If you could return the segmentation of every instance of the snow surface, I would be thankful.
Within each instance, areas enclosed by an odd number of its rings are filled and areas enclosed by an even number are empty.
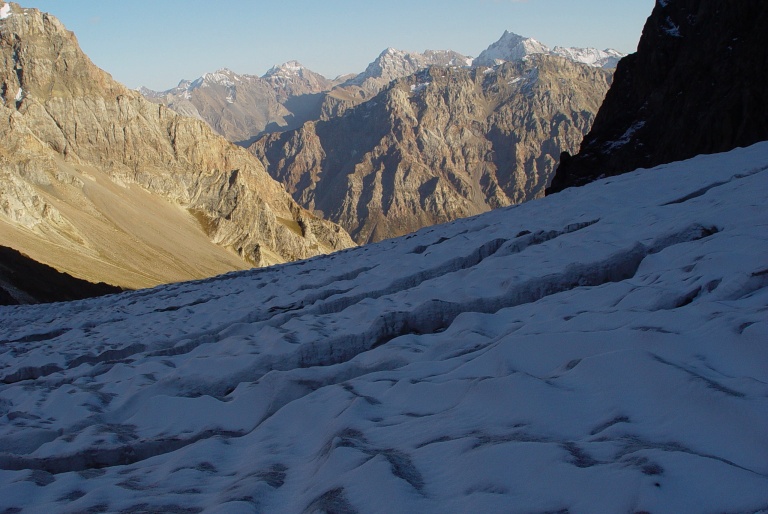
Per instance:
[[[663,27],[664,32],[673,37],[677,37],[678,38],[682,37],[679,26],[673,22],[671,18],[667,17],[665,21],[667,26]]]
[[[5,2],[4,2],[2,7],[0,7],[0,20],[2,20],[6,19],[12,14],[11,11],[11,7],[9,3]]]
[[[0,511],[13,512],[546,512],[595,513],[766,512],[768,501],[768,142],[604,180],[533,202],[426,229],[401,238],[296,263],[72,303],[0,308]]]
[[[645,120],[638,120],[633,123],[618,140],[614,141],[610,141],[604,144],[603,147],[605,151],[612,151],[624,146],[629,143],[637,132],[645,126]]]

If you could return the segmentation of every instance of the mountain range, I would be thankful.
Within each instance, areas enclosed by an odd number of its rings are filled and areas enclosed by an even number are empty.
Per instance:
[[[388,47],[359,75],[330,82],[294,61],[273,68],[261,78],[221,70],[162,93],[143,91],[152,100],[207,121],[218,132],[249,147],[275,180],[279,180],[301,206],[342,225],[359,245],[401,235],[426,226],[525,201],[543,195],[563,152],[574,153],[591,124],[609,85],[612,67],[621,54],[612,50],[548,47],[533,39],[507,32],[476,59],[451,51],[405,52]]]
[[[542,197],[563,151],[575,151],[589,128],[612,79],[610,72],[549,55],[533,55],[492,68],[434,66],[394,81],[373,98],[327,120],[307,122],[300,129],[265,135],[248,148],[259,157],[271,176],[282,183],[300,205],[343,226],[359,245],[405,234],[423,227]]]
[[[347,109],[373,97],[394,80],[408,76],[432,66],[463,67],[482,66],[491,67],[506,61],[518,61],[529,55],[541,53],[562,56],[572,61],[612,69],[623,54],[612,49],[602,50],[591,48],[549,48],[533,39],[506,32],[476,59],[451,50],[427,50],[421,53],[388,48],[373,60],[363,72],[330,80],[294,61],[275,66],[261,77],[238,74],[226,69],[206,74],[194,80],[182,80],[177,87],[160,92],[140,87],[140,92],[151,101],[161,103],[182,114],[197,117],[207,122],[219,133],[231,141],[240,143],[253,142],[261,134],[297,128],[306,121],[327,119],[341,115]]]
[[[10,4],[2,26],[3,68],[0,73],[5,114],[1,203],[0,243],[75,277],[130,288],[207,276],[235,269],[279,263],[353,246],[345,230],[321,220],[324,216],[344,224],[360,244],[400,235],[412,230],[541,196],[562,151],[574,151],[590,124],[610,81],[610,73],[554,57],[531,55],[495,69],[472,66],[472,59],[452,51],[429,51],[419,54],[387,49],[360,75],[329,81],[294,61],[274,67],[261,78],[220,70],[161,94],[143,90],[151,104],[95,67],[79,48],[75,37],[50,15]],[[206,125],[246,138],[254,132],[296,126],[297,133],[275,132],[249,148],[265,163],[216,136]],[[342,139],[361,128],[372,129],[357,148],[346,144],[349,155],[329,152],[329,132]],[[300,156],[280,144],[293,138],[318,139],[316,156],[299,144]],[[183,116],[156,103],[167,103]],[[264,165],[282,185],[269,178]]]
[[[270,69],[264,76],[241,75],[225,69],[205,74],[194,81],[182,80],[177,87],[161,92],[140,88],[139,92],[152,102],[160,103],[181,114],[197,118],[206,122],[217,132],[233,142],[244,142],[263,132],[300,126],[305,121],[319,116],[322,100],[322,93],[331,89],[339,81],[331,81],[309,70],[295,60]]]

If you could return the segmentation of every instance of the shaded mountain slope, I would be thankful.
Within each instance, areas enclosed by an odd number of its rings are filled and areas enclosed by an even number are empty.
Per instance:
[[[547,55],[536,55],[494,68],[434,67],[394,82],[374,98],[330,120],[306,123],[301,129],[264,136],[250,147],[273,177],[282,183],[300,205],[342,225],[359,244],[400,235],[428,226],[542,196],[562,151],[574,151],[590,126],[611,80],[610,72]]]
[[[388,512],[568,512],[574,514],[717,512],[762,512],[768,504],[768,354],[765,335],[768,330],[768,238],[768,142],[753,147],[617,177],[543,199],[430,228],[405,237],[295,263],[68,304],[0,308],[0,509],[9,512]]]
[[[768,139],[768,32],[768,2],[756,0],[734,2],[723,0],[666,0],[658,2],[646,24],[636,53],[622,59],[617,68],[613,84],[589,134],[585,138],[577,155],[561,164],[551,187],[552,192],[591,181],[600,176],[616,175],[642,167],[650,167],[706,153],[718,152]]]
[[[68,301],[123,292],[121,288],[102,283],[96,284],[75,278],[67,274],[59,272],[53,268],[37,262],[11,248],[0,246],[0,305],[11,305]]]
[[[75,36],[49,15],[11,3],[10,15],[0,22],[0,98],[0,243],[19,249],[39,261],[93,281],[105,281],[131,287],[204,276],[254,264],[261,265],[303,258],[350,246],[352,241],[338,226],[323,221],[299,207],[248,152],[225,141],[201,121],[184,117],[145,100],[139,93],[128,90],[92,64],[79,48]],[[48,258],[60,252],[62,267]]]

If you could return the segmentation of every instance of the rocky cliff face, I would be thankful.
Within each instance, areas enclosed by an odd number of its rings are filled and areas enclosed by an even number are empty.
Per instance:
[[[576,148],[590,126],[612,78],[607,71],[547,55],[538,55],[492,68],[433,67],[397,81],[370,100],[331,120],[307,123],[299,130],[265,136],[250,147],[274,178],[281,181],[299,203],[343,225],[359,244],[401,235],[431,224],[440,223],[542,196],[561,152]]]
[[[54,247],[68,256],[66,271],[85,278],[134,287],[175,279],[190,278],[234,268],[234,252],[251,264],[261,265],[303,258],[350,246],[349,236],[336,225],[322,221],[298,206],[249,153],[216,135],[204,122],[181,116],[164,107],[147,102],[138,92],[128,90],[90,62],[78,47],[75,36],[50,15],[10,3],[10,12],[0,23],[0,240],[9,246],[22,241],[32,249],[24,253],[52,265],[45,251]],[[200,239],[204,228],[208,244],[185,247],[186,235]],[[232,251],[211,250],[210,241]],[[141,254],[141,260],[131,260],[132,251]],[[203,226],[192,224],[192,213]]]
[[[725,0],[659,0],[647,22],[636,53],[624,58],[618,65],[613,84],[589,134],[585,138],[577,155],[564,159],[550,188],[551,193],[603,177],[688,158],[700,154],[724,151],[768,139],[768,44],[768,2],[757,0],[733,2]]]

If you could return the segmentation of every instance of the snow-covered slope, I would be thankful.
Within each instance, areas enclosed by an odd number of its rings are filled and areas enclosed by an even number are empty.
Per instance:
[[[575,62],[579,62],[593,66],[607,68],[615,68],[618,62],[625,54],[613,49],[600,50],[595,48],[587,48],[565,47],[556,46],[552,49],[551,53],[555,55],[559,55]]]
[[[768,142],[752,147],[605,180],[522,205],[423,230],[413,235],[302,262],[75,303],[0,309],[0,508],[12,512],[571,512],[765,512],[768,501]]]

